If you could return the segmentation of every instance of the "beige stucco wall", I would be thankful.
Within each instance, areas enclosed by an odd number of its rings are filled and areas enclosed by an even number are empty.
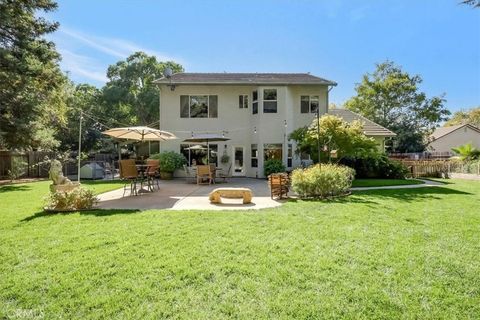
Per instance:
[[[231,140],[218,143],[218,154],[222,155],[225,149],[232,160],[234,146],[241,146],[245,147],[244,158],[246,171],[245,175],[249,177],[263,177],[263,144],[270,143],[284,144],[283,156],[285,165],[287,161],[287,137],[293,130],[309,124],[315,118],[315,114],[300,114],[300,95],[319,95],[321,114],[325,113],[327,108],[327,86],[259,86],[237,85],[177,85],[173,92],[168,86],[161,85],[160,110],[160,125],[161,129],[173,132],[180,139],[161,143],[161,151],[171,150],[176,152],[180,152],[180,145],[185,138],[197,133],[225,133]],[[218,95],[218,118],[180,118],[180,95]],[[263,113],[263,89],[272,88],[277,89],[277,113]],[[251,144],[258,144],[259,153],[258,168],[251,168]],[[240,109],[238,105],[238,97],[242,94],[249,94],[249,105],[247,109]],[[258,114],[252,115],[252,94],[253,90],[258,90]],[[300,165],[300,159],[293,157],[293,167]],[[285,119],[287,124],[285,128]]]
[[[462,127],[428,144],[428,151],[443,152],[451,152],[451,149],[470,142],[475,148],[480,148],[480,133],[468,127]]]

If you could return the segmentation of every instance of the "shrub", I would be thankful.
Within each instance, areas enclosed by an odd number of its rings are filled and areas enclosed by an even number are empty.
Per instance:
[[[354,170],[346,166],[331,164],[324,164],[322,165],[315,165],[305,169],[295,169],[292,173],[291,180],[293,191],[297,193],[301,198],[314,197],[325,198],[330,196],[334,196],[346,194],[351,186],[355,174]]]
[[[264,174],[267,178],[270,174],[275,173],[279,173],[287,171],[284,165],[281,160],[274,159],[270,159],[270,160],[265,161],[264,166]]]
[[[12,156],[11,168],[12,169],[8,170],[8,175],[11,181],[13,181],[25,174],[28,166],[27,162],[23,161],[21,157],[16,156]]]
[[[187,161],[185,157],[181,154],[171,151],[165,151],[167,152],[158,153],[150,156],[150,159],[154,159],[159,160],[159,165],[161,173],[162,172],[168,172],[173,173],[176,169],[180,169],[183,165],[187,163]]]
[[[347,158],[340,160],[341,164],[348,166],[354,169],[356,173],[356,178],[375,178],[398,179],[403,179],[407,176],[409,172],[407,167],[403,164],[401,162],[389,159],[386,155],[382,154],[380,155],[367,157],[357,158]]]
[[[98,199],[91,190],[80,187],[68,192],[60,191],[50,193],[46,200],[47,202],[47,208],[50,210],[61,211],[65,211],[87,209],[91,209],[98,201]]]

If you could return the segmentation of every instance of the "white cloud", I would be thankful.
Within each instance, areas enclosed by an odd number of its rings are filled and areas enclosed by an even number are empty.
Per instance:
[[[106,69],[95,60],[89,57],[77,54],[70,51],[66,49],[59,48],[58,50],[62,56],[62,59],[60,64],[63,70],[68,72],[72,74],[72,75],[84,77],[95,81],[105,83],[107,80],[106,73]]]
[[[155,56],[162,61],[167,61],[172,60],[183,64],[181,60],[167,55],[151,49],[145,48],[135,43],[122,39],[109,37],[105,37],[89,34],[62,26],[57,32],[48,37],[56,43],[58,50],[62,56],[62,60],[60,64],[63,70],[69,72],[75,81],[81,81],[99,83],[103,84],[108,80],[106,74],[108,66],[118,60],[123,59],[138,51],[142,51]]]
[[[168,55],[140,46],[132,42],[123,39],[108,37],[103,37],[94,35],[86,34],[82,32],[68,28],[63,27],[58,30],[61,33],[92,48],[117,58],[125,58],[137,51],[142,51],[155,56],[160,60],[171,60],[180,61],[176,59]]]

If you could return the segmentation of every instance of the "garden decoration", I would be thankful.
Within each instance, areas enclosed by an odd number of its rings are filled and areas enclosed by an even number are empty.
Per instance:
[[[73,182],[62,174],[62,164],[57,160],[52,160],[51,163],[49,173],[49,177],[52,181],[50,188],[50,193],[46,200],[47,204],[45,208],[46,211],[59,212],[67,212],[87,209],[91,209],[98,200],[92,191],[82,188],[78,182]]]
[[[52,160],[51,163],[49,173],[49,177],[53,182],[50,186],[50,192],[56,192],[61,191],[66,192],[71,191],[79,187],[81,185],[77,182],[73,182],[69,179],[63,175],[62,168],[62,164],[57,160]]]

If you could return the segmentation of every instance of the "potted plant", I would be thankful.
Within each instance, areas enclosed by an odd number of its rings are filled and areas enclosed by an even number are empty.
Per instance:
[[[222,164],[228,164],[230,160],[230,158],[227,154],[225,150],[223,154],[224,155],[222,155],[220,160]]]
[[[169,180],[173,179],[173,174],[176,169],[180,169],[186,162],[185,157],[181,154],[171,151],[168,151],[157,154],[151,155],[149,159],[154,159],[159,160],[160,178],[165,180]]]

